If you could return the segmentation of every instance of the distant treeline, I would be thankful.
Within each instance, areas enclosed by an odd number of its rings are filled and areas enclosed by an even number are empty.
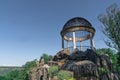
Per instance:
[[[1,76],[5,75],[13,70],[22,70],[23,68],[24,67],[14,66],[0,66],[0,76]]]

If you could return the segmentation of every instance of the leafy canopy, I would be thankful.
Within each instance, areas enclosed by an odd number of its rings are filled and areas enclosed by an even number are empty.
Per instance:
[[[106,15],[101,14],[101,15],[98,16],[99,21],[103,24],[103,32],[108,38],[109,39],[105,40],[106,44],[110,47],[114,48],[119,51],[120,51],[120,10],[117,6],[117,4],[113,4],[107,8],[106,11]]]

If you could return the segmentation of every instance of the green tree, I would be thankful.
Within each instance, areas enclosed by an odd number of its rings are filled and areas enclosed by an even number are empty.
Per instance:
[[[24,69],[21,71],[20,76],[21,76],[23,80],[27,80],[30,69],[35,68],[33,67],[37,67],[36,60],[35,58],[35,60],[24,63],[26,64],[24,65],[23,66]]]
[[[47,64],[50,59],[51,55],[50,57],[49,55],[44,53],[42,56],[42,57],[44,60],[45,64]]]
[[[22,76],[21,73],[23,71],[18,70],[14,70],[10,72],[6,75],[2,76],[0,76],[0,80],[27,80],[23,78],[23,74]]]
[[[19,80],[20,76],[19,78],[19,71],[17,70],[12,70],[14,71],[9,72],[6,76],[8,80]]]
[[[0,80],[9,80],[5,77],[7,76],[0,76]]]
[[[32,61],[26,62],[25,66],[24,64],[23,66],[23,70],[16,70],[10,71],[7,75],[3,76],[0,76],[0,80],[28,80],[28,74],[31,68],[38,66],[36,64],[36,60],[34,60]]]
[[[99,15],[98,17],[99,21],[103,24],[103,32],[108,38],[109,39],[105,40],[105,43],[110,47],[115,48],[118,52],[118,63],[120,66],[120,10],[117,6],[117,4],[113,4],[107,8],[106,11],[106,15]]]
[[[36,59],[32,61],[30,61],[25,63],[25,65],[23,65],[24,70],[27,72],[32,68],[35,67],[37,67],[36,60]]]

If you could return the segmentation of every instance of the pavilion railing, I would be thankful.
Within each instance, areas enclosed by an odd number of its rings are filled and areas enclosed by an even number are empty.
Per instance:
[[[76,46],[76,50],[77,49],[80,51],[86,51],[87,49],[91,49],[95,51],[96,51],[96,48],[94,46],[93,48],[90,46],[83,46],[79,47],[81,46]],[[70,51],[68,52],[72,53],[74,50],[73,46],[71,46],[63,49],[68,50]]]

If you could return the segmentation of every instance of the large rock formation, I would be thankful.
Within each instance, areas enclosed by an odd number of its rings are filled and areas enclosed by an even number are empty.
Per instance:
[[[78,51],[80,50],[76,49],[70,54],[68,54],[68,52],[63,50],[58,52],[54,57],[52,61],[49,62],[49,65],[58,65],[59,69],[62,70],[60,69],[64,70],[69,71],[73,73],[72,77],[73,77],[77,80],[120,80],[117,73],[115,73],[114,69],[112,67],[112,62],[108,55],[97,55],[96,52],[90,49],[87,49],[87,50],[83,52],[84,51]],[[29,80],[54,80],[52,79],[56,80],[60,80],[55,76],[54,78],[50,79],[49,76],[48,72],[49,70],[49,66],[46,64],[44,64],[44,60],[41,59],[40,62],[36,68],[31,69],[30,73],[29,74]]]
[[[74,77],[78,80],[119,80],[118,76],[119,75],[113,72],[114,71],[112,67],[112,62],[108,55],[101,55],[101,56],[96,54],[96,52],[90,49],[87,49],[87,50],[83,52],[84,51],[78,51],[80,50],[76,49],[72,52],[73,53],[69,55],[67,54],[63,51],[58,52],[54,57],[54,59],[52,60],[59,62],[63,60],[64,60],[64,63],[61,67],[61,69],[71,71],[74,73]]]

